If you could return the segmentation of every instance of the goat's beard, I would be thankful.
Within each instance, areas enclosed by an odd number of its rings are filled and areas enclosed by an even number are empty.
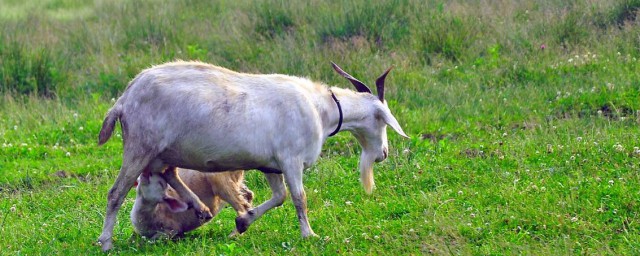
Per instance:
[[[375,154],[369,154],[365,151],[363,151],[360,160],[359,164],[360,172],[360,180],[363,186],[366,193],[371,194],[375,185],[373,173],[373,165],[376,159]]]

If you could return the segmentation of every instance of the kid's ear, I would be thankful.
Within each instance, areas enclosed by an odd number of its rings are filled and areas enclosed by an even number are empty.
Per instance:
[[[186,211],[188,209],[188,205],[182,201],[179,200],[167,195],[163,198],[165,203],[168,205],[170,210],[175,213],[182,212]]]

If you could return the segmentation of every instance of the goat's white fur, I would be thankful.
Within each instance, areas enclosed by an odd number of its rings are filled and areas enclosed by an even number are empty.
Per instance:
[[[117,119],[121,122],[124,144],[123,163],[118,176],[108,195],[108,204],[102,233],[99,239],[104,251],[112,249],[112,235],[117,213],[127,192],[143,169],[160,174],[168,165],[208,172],[216,172],[243,169],[258,169],[264,171],[272,191],[272,198],[236,219],[236,226],[241,233],[266,211],[283,203],[286,196],[285,180],[293,200],[303,237],[315,236],[308,222],[306,210],[306,198],[302,182],[302,171],[314,163],[320,154],[323,143],[339,122],[339,111],[331,96],[331,90],[341,102],[344,115],[342,130],[348,130],[357,138],[363,149],[360,166],[362,182],[367,193],[373,190],[372,162],[385,160],[387,153],[386,125],[391,126],[399,135],[406,136],[384,101],[369,93],[361,93],[335,87],[330,88],[304,78],[276,74],[264,75],[238,73],[227,69],[203,63],[178,61],[157,66],[143,71],[137,75],[107,114],[100,135],[99,145],[106,142],[112,133]],[[211,216],[208,208],[174,175],[163,176],[183,199],[192,204],[205,218]]]
[[[194,209],[187,209],[187,204],[183,202],[173,188],[169,186],[161,175],[152,173],[144,173],[139,176],[135,202],[130,215],[135,232],[143,236],[154,239],[163,236],[172,237],[195,229],[209,221],[198,217]],[[244,183],[244,171],[236,171],[217,173],[205,173],[187,169],[178,169],[178,174],[180,178],[199,198],[211,211],[214,216],[222,209],[224,202],[229,203],[236,211],[239,217],[250,209],[253,196],[252,191],[248,189]],[[230,235],[238,234],[235,229]]]

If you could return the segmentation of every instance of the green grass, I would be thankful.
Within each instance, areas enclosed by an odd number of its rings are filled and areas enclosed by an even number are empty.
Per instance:
[[[355,139],[346,132],[328,140],[318,162],[304,174],[311,225],[320,238],[301,239],[293,205],[290,201],[262,216],[241,238],[226,238],[233,227],[234,212],[228,208],[205,226],[176,241],[147,241],[135,236],[128,216],[135,195],[132,190],[118,217],[113,254],[189,254],[222,255],[275,254],[419,254],[640,255],[640,132],[640,29],[637,15],[638,1],[425,1],[401,0],[332,2],[238,1],[78,1],[72,0],[28,1],[0,0],[0,209],[0,254],[100,254],[95,242],[101,231],[107,193],[121,165],[122,143],[118,134],[102,147],[95,146],[103,116],[129,80],[145,67],[177,59],[197,59],[245,72],[280,73],[302,76],[347,88],[351,85],[334,73],[328,62],[334,61],[368,84],[388,66],[395,66],[388,79],[386,97],[393,112],[411,139],[403,139],[390,133],[390,158],[375,166],[376,188],[373,195],[366,195],[358,181],[357,163],[360,149]],[[261,173],[249,171],[246,184],[256,193],[256,204],[271,196]]]

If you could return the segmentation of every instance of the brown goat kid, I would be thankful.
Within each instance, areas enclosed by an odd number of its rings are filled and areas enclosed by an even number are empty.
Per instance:
[[[210,220],[199,218],[194,209],[189,207],[167,183],[161,175],[149,172],[143,172],[138,179],[137,194],[134,206],[131,212],[131,219],[135,232],[148,238],[155,239],[161,237],[173,237],[198,228]],[[173,171],[177,172],[182,181],[190,188],[211,211],[214,216],[221,210],[225,202],[229,203],[236,211],[239,216],[247,212],[251,207],[253,192],[247,188],[244,182],[244,171],[236,171],[220,173],[204,173],[188,169],[173,170],[176,168],[171,167],[166,171]],[[235,228],[231,235],[238,234]]]

